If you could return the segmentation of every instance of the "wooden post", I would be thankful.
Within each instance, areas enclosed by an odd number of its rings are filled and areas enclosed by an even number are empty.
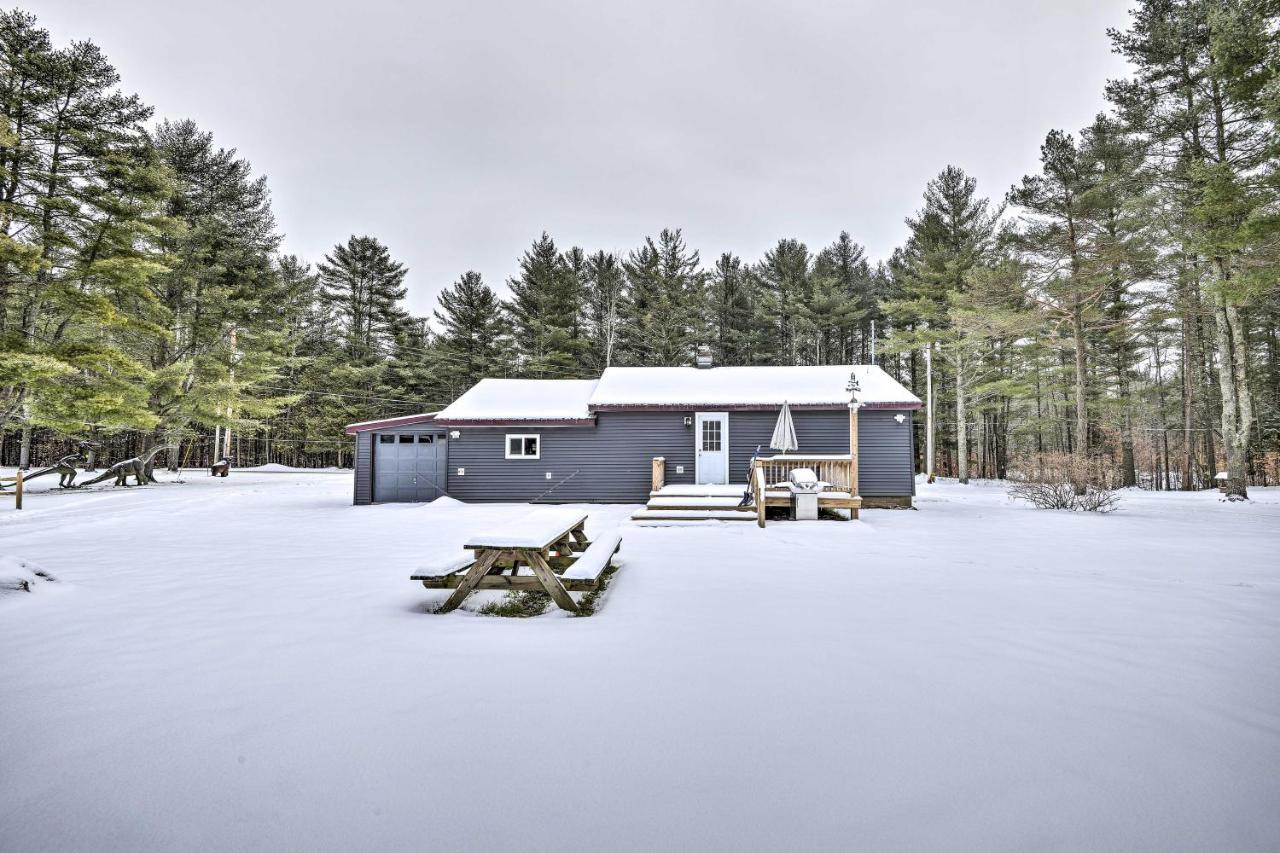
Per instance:
[[[16,475],[15,498],[15,507],[18,511],[22,509],[23,493],[23,470],[18,470]]]
[[[762,528],[766,527],[766,486],[763,462],[757,458],[753,463],[751,474],[752,481],[751,485],[755,500],[758,526]]]
[[[654,457],[652,460],[652,492],[658,492],[663,488],[665,483],[665,457]]]
[[[858,413],[861,405],[855,402],[850,404],[849,408],[850,452],[850,497],[859,497],[859,449],[858,426]],[[858,509],[851,509],[851,518],[858,518]]]

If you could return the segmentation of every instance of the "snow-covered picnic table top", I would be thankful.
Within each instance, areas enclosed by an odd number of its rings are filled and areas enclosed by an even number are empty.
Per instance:
[[[491,532],[473,535],[463,547],[471,550],[488,549],[543,549],[553,544],[574,528],[586,522],[587,514],[575,509],[548,507],[534,510],[513,519],[511,523]]]

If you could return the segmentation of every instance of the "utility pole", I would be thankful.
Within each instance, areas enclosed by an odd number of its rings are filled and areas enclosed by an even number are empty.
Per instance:
[[[926,471],[928,483],[933,483],[935,478],[934,469],[934,447],[935,443],[934,424],[934,401],[932,375],[932,356],[933,342],[929,342],[925,349],[927,394],[926,407]]]
[[[237,349],[237,330],[233,327],[230,332],[230,345],[231,351],[229,376],[234,390],[235,372],[235,366],[238,362],[240,355]],[[232,431],[229,422],[233,413],[230,404],[228,404],[227,413],[228,424],[222,437],[223,441],[222,456],[229,459],[231,451],[231,435]]]

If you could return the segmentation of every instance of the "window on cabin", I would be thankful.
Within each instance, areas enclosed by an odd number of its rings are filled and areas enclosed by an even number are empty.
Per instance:
[[[720,452],[722,448],[722,423],[718,420],[706,420],[701,422],[702,432],[702,444],[701,449],[706,452]]]
[[[540,459],[540,435],[506,434],[506,451],[505,458],[510,459]]]

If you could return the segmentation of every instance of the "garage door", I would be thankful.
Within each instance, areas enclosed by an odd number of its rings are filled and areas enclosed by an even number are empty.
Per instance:
[[[375,502],[417,502],[433,500],[445,493],[447,468],[447,443],[443,435],[402,433],[398,434],[380,434],[376,437],[373,474]]]

